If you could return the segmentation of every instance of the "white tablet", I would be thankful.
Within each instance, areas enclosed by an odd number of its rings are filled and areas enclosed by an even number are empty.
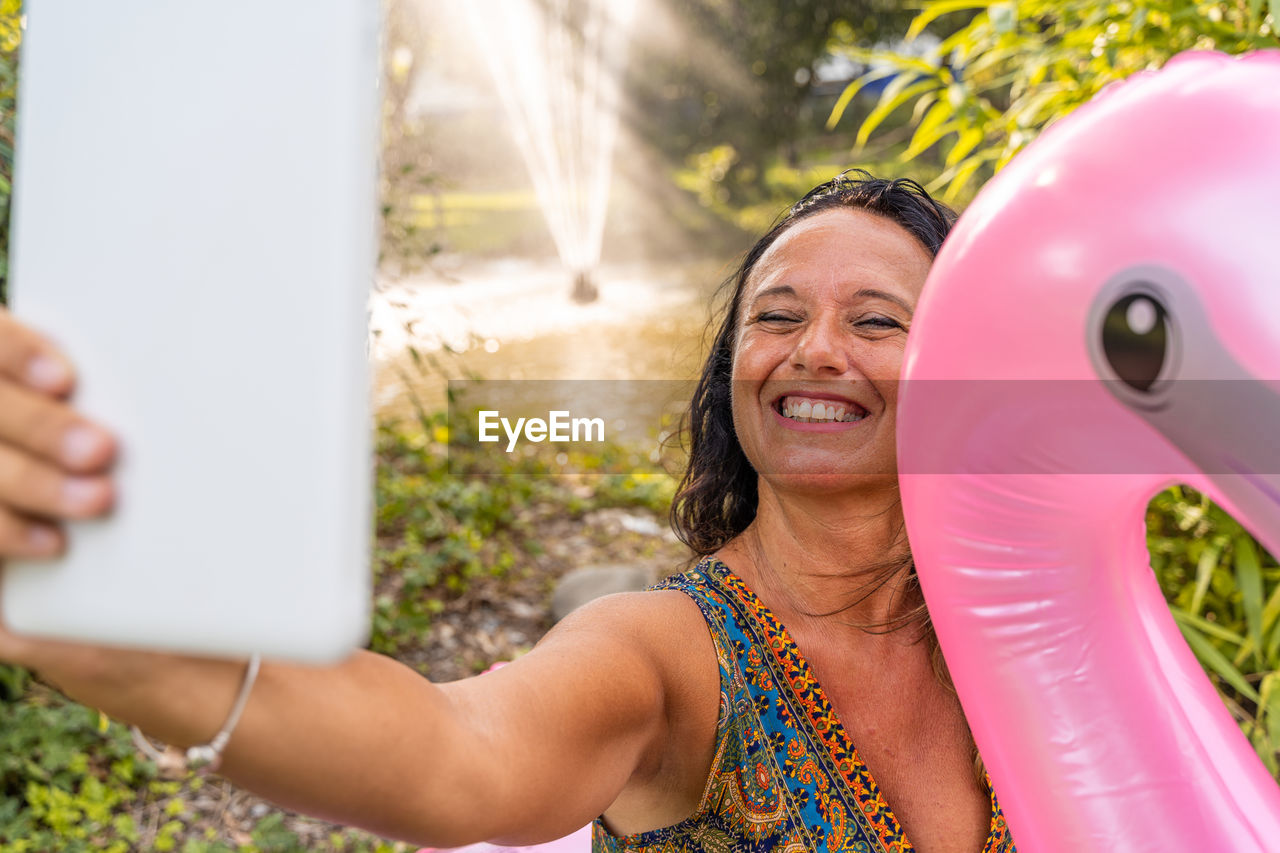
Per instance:
[[[379,0],[222,0],[218,2],[43,0],[30,4],[22,49],[14,206],[12,308],[18,318],[51,337],[71,358],[80,374],[74,404],[121,439],[117,510],[105,521],[71,524],[69,554],[55,563],[11,564],[3,576],[3,619],[17,632],[208,655],[262,654],[318,663],[338,659],[363,643],[368,631],[372,459],[366,307],[376,262]]]

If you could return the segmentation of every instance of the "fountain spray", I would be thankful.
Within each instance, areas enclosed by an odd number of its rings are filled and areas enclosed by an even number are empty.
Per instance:
[[[511,129],[530,174],[535,192],[561,260],[572,279],[572,297],[578,302],[592,301],[599,295],[594,276],[600,259],[612,171],[612,157],[618,128],[620,77],[623,70],[637,0],[471,0],[465,6],[475,41],[493,76]]]

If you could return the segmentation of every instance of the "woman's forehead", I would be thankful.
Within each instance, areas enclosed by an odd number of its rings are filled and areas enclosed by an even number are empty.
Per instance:
[[[869,288],[893,292],[915,304],[933,258],[915,236],[887,217],[855,208],[839,208],[812,215],[799,221],[783,232],[758,261],[747,280],[744,295],[749,299],[765,290],[787,285],[800,293],[815,289],[853,292]]]

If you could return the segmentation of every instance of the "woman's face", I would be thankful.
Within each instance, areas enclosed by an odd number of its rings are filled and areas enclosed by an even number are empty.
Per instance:
[[[742,291],[733,367],[732,419],[745,454],[762,478],[781,490],[840,491],[873,474],[881,484],[896,476],[895,425],[897,387],[908,329],[932,260],[920,241],[892,220],[861,210],[834,209],[807,217],[785,231],[757,262]]]

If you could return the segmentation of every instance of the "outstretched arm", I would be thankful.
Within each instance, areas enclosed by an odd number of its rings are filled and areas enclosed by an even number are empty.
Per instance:
[[[454,846],[481,840],[531,843],[561,837],[601,814],[632,784],[643,785],[671,749],[667,728],[669,697],[653,629],[671,600],[660,594],[635,594],[598,601],[569,617],[527,655],[497,671],[439,686],[390,658],[362,651],[335,667],[313,667],[265,662],[242,718],[229,743],[220,772],[237,783],[291,809],[426,845]],[[24,641],[7,634],[0,641],[0,656],[37,668],[73,698],[178,746],[206,742],[221,725],[240,685],[243,663]]]
[[[442,847],[490,838],[530,843],[563,835],[613,806],[625,821],[661,820],[681,806],[706,772],[716,704],[714,654],[696,609],[678,593],[647,593],[602,600],[569,617],[524,658],[491,674],[438,686],[391,659],[361,651],[336,667],[309,667],[266,662],[226,751],[221,771],[230,778],[287,807],[418,842]],[[53,346],[0,309],[0,558],[54,556],[64,545],[59,520],[100,516],[113,500],[108,472],[115,452],[113,439],[75,412],[66,402],[74,381],[70,367]],[[72,697],[178,746],[205,743],[221,728],[242,682],[244,664],[25,639],[0,627],[0,659],[38,670]],[[685,662],[696,643],[704,665],[692,680]],[[673,613],[684,632],[672,634]]]

